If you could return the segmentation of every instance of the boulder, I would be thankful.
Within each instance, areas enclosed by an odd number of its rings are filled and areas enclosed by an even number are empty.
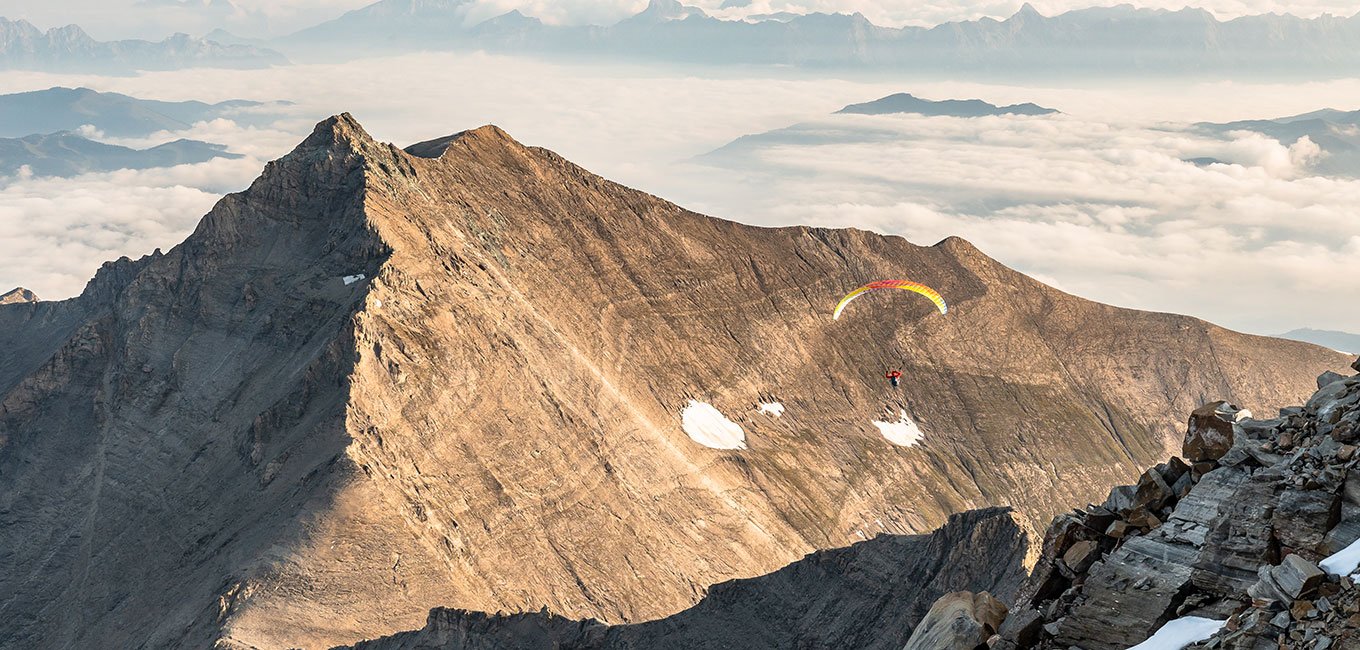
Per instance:
[[[988,593],[955,592],[944,595],[937,600],[913,632],[903,650],[973,650],[982,645],[1000,629],[1007,615],[1006,606]]]
[[[1192,462],[1218,460],[1232,448],[1234,437],[1233,424],[1240,409],[1224,401],[1208,403],[1194,410],[1189,419],[1183,446],[1183,456]]]
[[[1063,562],[1074,572],[1079,574],[1087,571],[1090,567],[1100,556],[1099,544],[1090,540],[1083,540],[1072,545],[1063,556]]]
[[[1317,376],[1317,388],[1320,389],[1332,383],[1346,379],[1341,375],[1332,371],[1327,371]]]
[[[1278,566],[1263,565],[1259,568],[1259,581],[1248,589],[1248,594],[1255,599],[1276,601],[1287,605],[1302,598],[1312,595],[1325,580],[1325,573],[1315,564],[1296,554],[1291,554]]]
[[[1002,624],[998,632],[1001,638],[1019,648],[1031,648],[1039,642],[1045,621],[1041,613],[1033,608],[1010,613]]]
[[[1323,541],[1326,534],[1340,519],[1341,495],[1321,490],[1307,490],[1291,489],[1281,492],[1272,517],[1272,523],[1277,537],[1282,545],[1315,553]]]

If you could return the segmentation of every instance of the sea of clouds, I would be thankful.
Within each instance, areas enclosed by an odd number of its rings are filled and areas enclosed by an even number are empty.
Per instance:
[[[1323,153],[1309,141],[1282,143],[1249,132],[1220,136],[1198,132],[1191,124],[1360,106],[1360,80],[1277,86],[1224,83],[1063,87],[1027,87],[946,82],[850,81],[752,69],[709,72],[627,66],[584,67],[481,54],[430,53],[326,65],[298,65],[258,71],[198,70],[119,77],[11,72],[0,78],[0,93],[78,85],[154,99],[219,101],[234,98],[296,101],[288,115],[266,128],[245,128],[227,119],[199,124],[186,131],[114,143],[142,147],[182,136],[225,144],[245,159],[49,180],[22,175],[0,179],[0,289],[23,285],[50,299],[75,295],[102,261],[176,245],[223,193],[244,189],[267,161],[285,153],[327,115],[349,110],[377,138],[403,145],[493,122],[525,143],[549,147],[596,172],[703,212],[761,225],[807,224],[872,228],[928,245],[952,233],[968,238],[993,257],[1070,292],[1125,306],[1189,313],[1248,331],[1273,332],[1300,326],[1346,329],[1360,317],[1360,305],[1337,298],[1360,291],[1360,275],[1344,271],[1360,250],[1360,181],[1315,175],[1309,166]],[[841,106],[901,91],[935,99],[980,97],[998,104],[1032,101],[1064,111],[1049,117],[944,118],[832,115]],[[724,145],[749,134],[766,134],[725,150]],[[1190,158],[1215,158],[1222,164],[1195,165]]]

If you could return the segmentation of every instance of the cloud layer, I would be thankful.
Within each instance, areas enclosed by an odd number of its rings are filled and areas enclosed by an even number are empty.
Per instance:
[[[682,70],[619,66],[587,68],[484,55],[420,54],[335,65],[306,65],[259,71],[199,70],[116,78],[12,72],[0,77],[0,93],[72,84],[163,100],[283,99],[298,102],[292,115],[267,129],[245,129],[227,119],[196,125],[187,132],[118,143],[141,147],[178,136],[228,144],[248,158],[161,170],[90,175],[71,181],[0,179],[0,290],[23,284],[52,299],[75,294],[103,260],[174,246],[222,193],[244,188],[268,160],[287,152],[324,116],[350,110],[376,137],[402,145],[493,122],[526,143],[549,147],[596,172],[701,211],[752,223],[856,226],[897,233],[926,245],[952,233],[966,236],[996,258],[1077,294],[1121,305],[1186,312],[1250,331],[1273,332],[1304,325],[1334,329],[1351,328],[1360,311],[1335,297],[1360,288],[1341,268],[1360,250],[1360,224],[1351,208],[1360,197],[1356,182],[1313,176],[1307,164],[1318,153],[1305,142],[1289,146],[1249,133],[1217,138],[1194,134],[1183,123],[1295,114],[1325,106],[1360,107],[1360,80],[1272,86],[1229,83],[1060,88],[944,82],[859,82],[739,70],[705,77]],[[1001,118],[963,119],[829,115],[839,107],[901,91],[933,99],[978,97],[999,104],[1033,101],[1067,113],[1043,119]],[[768,142],[720,168],[688,161],[745,134],[759,133],[802,122],[810,125],[794,139]],[[1209,157],[1235,164],[1200,167],[1182,160]]]

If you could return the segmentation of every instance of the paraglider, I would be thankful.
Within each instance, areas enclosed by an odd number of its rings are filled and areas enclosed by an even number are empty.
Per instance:
[[[868,292],[880,289],[897,289],[915,292],[928,298],[933,301],[941,314],[946,314],[948,310],[947,304],[941,295],[933,289],[925,285],[907,280],[882,280],[867,284],[856,289],[844,296],[836,307],[833,314],[833,320],[838,320],[842,312],[851,301]]]
[[[897,388],[899,385],[902,374],[899,370],[892,370],[884,374],[886,379],[887,378],[892,387]]]

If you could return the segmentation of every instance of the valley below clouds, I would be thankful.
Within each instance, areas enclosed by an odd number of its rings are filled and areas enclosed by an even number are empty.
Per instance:
[[[284,154],[326,116],[348,110],[378,138],[400,146],[493,122],[527,144],[543,146],[610,178],[709,214],[760,225],[852,226],[901,235],[920,245],[958,234],[1005,263],[1074,294],[1123,306],[1188,313],[1245,331],[1271,333],[1299,327],[1345,329],[1360,316],[1360,307],[1334,298],[1360,289],[1360,276],[1346,272],[1346,259],[1360,252],[1360,180],[1319,170],[1318,163],[1333,154],[1309,138],[1286,143],[1252,131],[1211,132],[1194,124],[1286,116],[1328,107],[1351,111],[1360,106],[1360,84],[1353,80],[1292,85],[1181,82],[1043,87],[900,79],[839,80],[775,69],[700,69],[568,65],[486,54],[415,54],[330,65],[299,65],[260,70],[193,70],[114,77],[13,72],[0,79],[0,93],[83,86],[150,99],[219,101],[234,99],[295,101],[267,125],[221,118],[144,138],[101,138],[102,142],[142,148],[181,138],[225,144],[239,159],[57,179],[18,174],[0,180],[0,289],[22,284],[48,300],[75,295],[102,261],[176,245],[223,193],[245,189],[267,161]],[[900,92],[935,99],[982,99],[998,104],[1033,102],[1063,111],[1058,115],[961,118],[912,115],[832,115],[838,108]]]

